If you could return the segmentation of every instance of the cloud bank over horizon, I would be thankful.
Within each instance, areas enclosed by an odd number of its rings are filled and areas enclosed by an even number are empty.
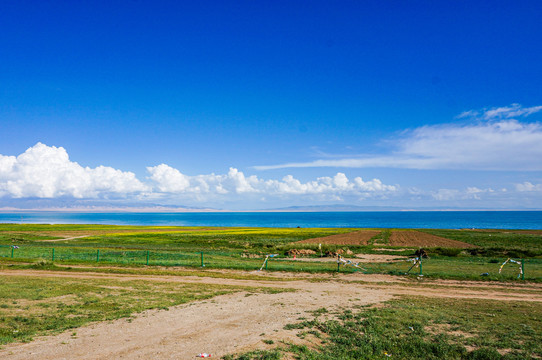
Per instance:
[[[404,131],[394,138],[383,140],[384,145],[394,150],[377,155],[361,155],[356,157],[329,159],[322,159],[306,162],[254,166],[258,170],[265,170],[289,168],[326,167],[361,168],[395,168],[429,170],[444,169],[459,170],[542,171],[542,124],[538,122],[528,122],[516,120],[542,111],[542,106],[525,108],[516,103],[511,106],[463,112],[458,118],[472,120],[467,123],[454,123],[424,126]]]
[[[68,199],[109,201],[113,204],[124,200],[144,207],[147,203],[211,207],[217,204],[259,204],[254,209],[278,204],[280,208],[292,204],[364,204],[368,201],[386,206],[401,204],[405,207],[412,207],[412,203],[431,204],[436,207],[449,205],[457,206],[466,201],[497,200],[503,198],[536,198],[542,196],[542,184],[532,181],[513,184],[511,189],[502,188],[498,189],[476,187],[424,189],[402,187],[397,184],[392,185],[383,183],[380,179],[364,180],[360,177],[348,178],[344,172],[338,172],[333,176],[318,177],[314,180],[303,182],[289,174],[279,179],[264,179],[254,175],[248,176],[232,166],[226,174],[187,175],[166,164],[146,167],[148,177],[143,181],[138,179],[134,173],[103,166],[94,168],[84,167],[70,159],[65,148],[38,143],[18,156],[0,155],[0,200],[10,200],[10,204],[17,200],[40,199],[61,200],[64,205]]]
[[[542,122],[524,120],[542,111],[542,106],[526,107],[513,104],[505,107],[466,111],[457,116],[457,123],[424,126],[404,131],[394,138],[380,141],[389,148],[380,154],[353,158],[336,157],[306,162],[277,165],[252,167],[258,170],[293,168],[293,174],[305,176],[303,180],[282,171],[280,176],[269,178],[244,172],[233,166],[225,173],[189,175],[165,163],[145,167],[146,173],[138,178],[135,173],[107,166],[88,167],[71,160],[65,148],[38,143],[17,156],[0,154],[0,208],[12,204],[25,204],[37,199],[49,199],[54,202],[87,201],[93,200],[109,203],[151,204],[239,209],[257,209],[298,205],[311,205],[342,204],[375,206],[453,208],[540,208],[542,194]],[[309,167],[370,168],[389,168],[368,180],[360,176],[350,176],[343,170],[307,179],[304,171],[294,169]],[[385,181],[379,179],[385,173]]]
[[[312,181],[302,182],[291,175],[285,176],[281,179],[261,179],[255,175],[247,176],[236,168],[230,168],[227,174],[213,174],[189,176],[166,164],[147,167],[148,177],[145,181],[139,181],[134,173],[103,166],[94,168],[84,167],[69,159],[69,155],[64,148],[38,143],[18,156],[8,156],[0,155],[0,197],[15,198],[54,198],[71,197],[77,199],[117,199],[121,198],[147,201],[173,197],[180,200],[187,199],[206,201],[220,199],[244,198],[257,196],[260,200],[270,197],[286,198],[307,196],[323,201],[341,201],[344,195],[360,199],[385,196],[398,191],[398,185],[388,185],[377,179],[366,181],[359,177],[350,180],[344,173],[338,172],[334,177],[319,177]]]

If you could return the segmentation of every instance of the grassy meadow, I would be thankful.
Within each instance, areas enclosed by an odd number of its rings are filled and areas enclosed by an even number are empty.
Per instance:
[[[455,299],[404,296],[387,302],[382,308],[372,306],[349,309],[330,314],[324,307],[296,323],[287,325],[286,330],[302,330],[296,335],[307,340],[309,345],[296,345],[289,343],[282,343],[272,350],[259,350],[235,356],[226,356],[225,360],[278,360],[282,359],[317,360],[333,360],[337,359],[352,360],[397,358],[402,359],[529,359],[542,357],[542,307],[538,303],[488,300]]]
[[[336,262],[318,261],[322,254],[337,252],[349,253],[354,260],[356,254],[379,254],[397,256],[398,261],[387,263],[368,263],[362,265],[363,270],[349,266],[339,267],[340,272],[362,271],[368,273],[402,275],[410,268],[410,263],[402,260],[400,256],[412,256],[417,246],[390,246],[386,244],[393,229],[378,229],[377,241],[370,241],[365,245],[340,245],[323,242],[320,249],[317,241],[311,244],[296,242],[304,240],[351,232],[359,229],[332,228],[324,229],[171,227],[118,226],[102,225],[29,225],[1,224],[0,229],[0,258],[3,264],[41,260],[64,264],[113,264],[121,266],[167,266],[201,267],[216,269],[256,270],[261,267],[267,254],[277,254],[267,264],[267,271],[333,272],[338,270]],[[519,265],[507,264],[499,274],[500,265],[508,258],[523,259],[525,266],[524,280],[542,281],[542,232],[533,232],[494,230],[419,230],[422,232],[448,239],[461,241],[477,247],[466,249],[434,247],[425,248],[430,257],[422,262],[423,276],[450,279],[492,280],[515,280],[519,274]],[[315,251],[310,262],[295,260],[287,254],[291,249]],[[419,274],[419,268],[414,268],[410,273]]]
[[[318,281],[317,273],[345,273],[386,274],[404,277],[411,264],[406,257],[412,257],[418,246],[390,246],[390,239],[395,229],[369,229],[378,233],[364,245],[341,245],[318,240],[313,243],[298,243],[298,241],[348,233],[359,229],[159,227],[89,225],[30,225],[0,224],[0,270],[52,270],[66,272],[111,273],[141,275],[141,280],[129,280],[66,278],[45,278],[38,276],[5,276],[0,284],[0,345],[20,341],[29,341],[36,336],[74,329],[73,336],[77,336],[76,328],[90,322],[129,317],[147,309],[164,309],[175,305],[237,291],[285,291],[281,290],[238,286],[145,281],[145,275],[191,276],[225,278],[241,280],[262,280],[262,273],[252,273],[261,268],[267,254],[277,254],[267,264],[267,272],[287,271],[293,274],[289,277],[264,277],[268,281],[287,281],[306,278],[305,273],[313,273],[311,281]],[[474,299],[447,299],[405,295],[386,302],[383,306],[354,307],[330,314],[326,308],[302,318],[287,327],[313,345],[297,345],[263,340],[271,349],[226,356],[229,360],[268,359],[444,359],[522,359],[542,357],[542,307],[539,302]],[[530,289],[528,285],[542,282],[542,231],[484,230],[450,230],[424,229],[419,232],[475,245],[469,248],[424,247],[430,257],[423,260],[423,279],[447,279],[479,281],[482,286],[488,283],[522,285],[521,291],[539,293],[539,287]],[[356,255],[389,255],[391,262],[360,262],[361,268],[340,266],[325,254],[342,252],[355,261]],[[413,268],[410,281],[399,286],[439,286],[439,284],[418,282],[419,268]],[[502,263],[509,258],[525,261],[524,280],[518,279],[519,265],[509,263],[498,273]],[[293,260],[289,250],[313,250],[309,261]],[[328,275],[320,281],[335,281]]]
[[[3,278],[0,284],[0,345],[16,341],[29,342],[34,336],[49,334],[76,328],[94,321],[104,321],[125,318],[149,309],[166,309],[173,306],[229,293],[243,291],[250,293],[275,291],[279,292],[283,290],[242,286],[199,284],[176,282],[160,282],[144,280],[124,280],[68,277],[58,278],[45,278],[37,276],[12,276]]]

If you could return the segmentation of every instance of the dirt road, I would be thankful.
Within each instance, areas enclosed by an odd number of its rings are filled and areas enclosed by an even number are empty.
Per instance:
[[[322,278],[322,282],[316,282],[309,276],[301,280],[287,281],[251,280],[242,280],[185,276],[146,276],[88,273],[75,273],[48,271],[6,270],[0,272],[0,276],[25,276],[95,278],[109,278],[117,280],[144,279],[148,281],[158,281],[237,285],[296,289],[296,291],[273,294],[258,293],[249,296],[243,292],[216,297],[212,299],[178,306],[165,310],[153,310],[142,313],[129,320],[123,319],[105,323],[96,323],[75,330],[78,335],[72,336],[73,330],[54,336],[41,337],[28,344],[9,344],[0,351],[1,359],[194,359],[196,354],[203,352],[211,353],[214,359],[232,353],[267,347],[261,340],[300,342],[294,330],[283,330],[286,324],[297,322],[300,317],[312,318],[307,312],[324,307],[330,311],[360,305],[381,303],[397,295],[411,295],[532,301],[542,302],[542,285],[535,284],[526,291],[524,287],[517,285],[446,281],[440,281],[429,284],[405,283],[400,278],[376,275],[353,274]]]

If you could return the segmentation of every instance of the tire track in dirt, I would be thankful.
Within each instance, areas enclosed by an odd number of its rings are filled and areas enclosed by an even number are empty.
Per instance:
[[[92,236],[93,235],[82,235],[80,236],[75,236],[63,238],[58,239],[44,240],[39,240],[42,242],[56,242],[72,240],[77,239],[84,238]]]
[[[286,324],[295,323],[299,317],[312,317],[307,312],[324,307],[331,311],[358,305],[377,304],[399,295],[471,298],[507,300],[542,301],[542,292],[538,294],[506,291],[501,285],[484,289],[470,289],[468,285],[458,290],[456,281],[451,283],[452,289],[437,289],[411,283],[407,286],[391,277],[358,274],[340,275],[332,278],[324,277],[318,282],[313,281],[316,277],[286,281],[246,280],[184,276],[129,275],[27,270],[1,270],[0,276],[60,277],[85,279],[98,278],[102,279],[160,281],[208,284],[235,285],[258,287],[292,288],[298,291],[273,294],[258,293],[250,296],[243,292],[219,296],[212,299],[185,304],[165,310],[150,310],[137,315],[131,320],[122,319],[109,322],[96,323],[76,329],[77,337],[70,336],[73,330],[58,335],[42,337],[28,344],[10,344],[0,351],[0,358],[9,359],[193,359],[196,354],[202,352],[211,353],[214,358],[231,353],[266,347],[262,339],[300,341],[295,335],[296,331],[283,329]],[[382,284],[388,277],[391,282]],[[353,281],[368,281],[361,284]]]

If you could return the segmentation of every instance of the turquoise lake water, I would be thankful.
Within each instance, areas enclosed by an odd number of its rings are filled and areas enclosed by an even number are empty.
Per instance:
[[[196,226],[237,226],[260,227],[323,227],[400,228],[431,228],[450,229],[473,228],[516,229],[542,229],[542,211],[388,211],[384,212],[226,212],[192,213],[76,213],[54,212],[32,212],[0,213],[0,223],[90,224]]]

